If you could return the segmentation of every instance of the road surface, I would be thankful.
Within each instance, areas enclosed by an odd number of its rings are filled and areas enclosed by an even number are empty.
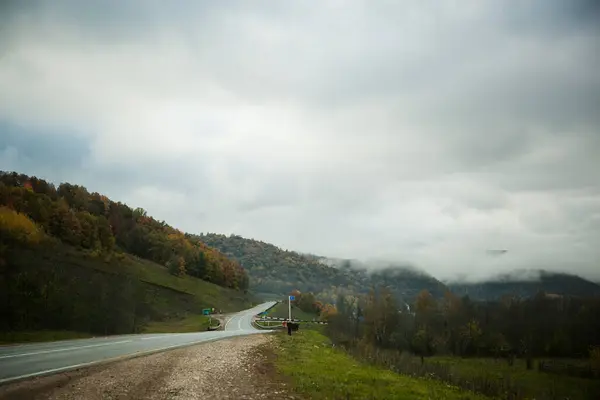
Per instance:
[[[0,384],[19,379],[65,371],[94,364],[98,362],[174,348],[214,340],[243,335],[265,332],[252,327],[251,322],[253,316],[273,306],[276,302],[267,302],[248,310],[242,311],[233,315],[226,324],[223,331],[198,332],[190,333],[121,335],[115,336],[52,342],[0,347]]]

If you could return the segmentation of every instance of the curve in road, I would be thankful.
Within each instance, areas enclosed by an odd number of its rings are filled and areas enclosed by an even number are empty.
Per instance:
[[[135,356],[231,337],[266,332],[262,330],[257,330],[252,325],[253,316],[273,306],[276,302],[267,302],[253,308],[236,313],[227,322],[223,331],[162,334],[148,334],[126,335],[30,344],[0,347],[0,384],[36,376],[61,372],[112,360],[119,358]]]

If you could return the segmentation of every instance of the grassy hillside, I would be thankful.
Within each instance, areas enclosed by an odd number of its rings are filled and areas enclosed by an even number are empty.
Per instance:
[[[171,275],[166,267],[125,254],[114,254],[109,257],[99,257],[63,244],[57,243],[50,246],[32,248],[21,248],[8,254],[0,283],[0,290],[5,297],[0,309],[4,317],[0,326],[0,342],[53,339],[59,336],[76,337],[86,334],[119,334],[139,332],[182,332],[206,329],[207,319],[201,316],[202,309],[212,307],[230,312],[250,307],[254,300],[249,294],[226,288],[188,276],[179,277]]]
[[[0,171],[0,205],[2,217],[2,246],[0,250],[22,243],[35,244],[48,235],[66,244],[98,254],[110,254],[116,249],[166,266],[171,274],[179,276],[192,276],[233,289],[246,290],[248,286],[247,274],[240,265],[223,254],[162,221],[151,218],[143,208],[132,208],[120,202],[116,202],[97,192],[91,193],[84,187],[67,183],[60,184],[58,188],[44,180],[14,172],[8,173]]]
[[[254,291],[262,293],[289,294],[294,288],[304,292],[315,292],[321,300],[333,302],[339,294],[349,295],[366,292],[373,286],[389,286],[394,294],[400,299],[411,302],[420,290],[427,290],[437,297],[441,297],[446,289],[445,285],[425,273],[410,268],[390,265],[370,273],[369,265],[342,260],[329,263],[322,257],[283,250],[271,244],[234,235],[205,234],[197,237],[203,242],[219,250],[228,256],[236,259],[248,272],[250,280],[250,288]]]
[[[163,331],[186,331],[206,328],[207,320],[200,316],[202,308],[213,307],[228,312],[250,307],[252,301],[247,293],[248,276],[241,266],[218,251],[172,227],[147,215],[142,208],[133,209],[122,203],[113,201],[98,193],[90,193],[83,187],[66,183],[57,186],[35,177],[0,171],[0,311],[4,317],[0,321],[0,341],[33,340],[39,331],[38,340],[61,336],[79,336],[89,334],[119,334],[152,330]]]

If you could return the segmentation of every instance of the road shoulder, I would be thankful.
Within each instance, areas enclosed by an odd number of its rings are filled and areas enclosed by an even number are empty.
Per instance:
[[[215,399],[280,399],[285,392],[285,384],[278,380],[272,363],[272,355],[273,335],[266,334],[239,337],[211,342],[137,358],[124,360],[77,370],[0,386],[0,399],[42,399],[46,400],[97,399],[147,399],[151,400],[208,398]]]

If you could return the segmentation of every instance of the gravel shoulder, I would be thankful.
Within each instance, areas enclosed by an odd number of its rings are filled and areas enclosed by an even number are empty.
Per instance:
[[[104,364],[82,369],[0,386],[0,400],[11,399],[73,400],[78,399],[100,400],[115,399],[121,400],[140,399],[156,400],[169,399],[270,399],[293,398],[286,394],[285,383],[279,380],[272,366],[272,356],[273,335],[266,334],[240,337],[212,342],[141,357]]]

